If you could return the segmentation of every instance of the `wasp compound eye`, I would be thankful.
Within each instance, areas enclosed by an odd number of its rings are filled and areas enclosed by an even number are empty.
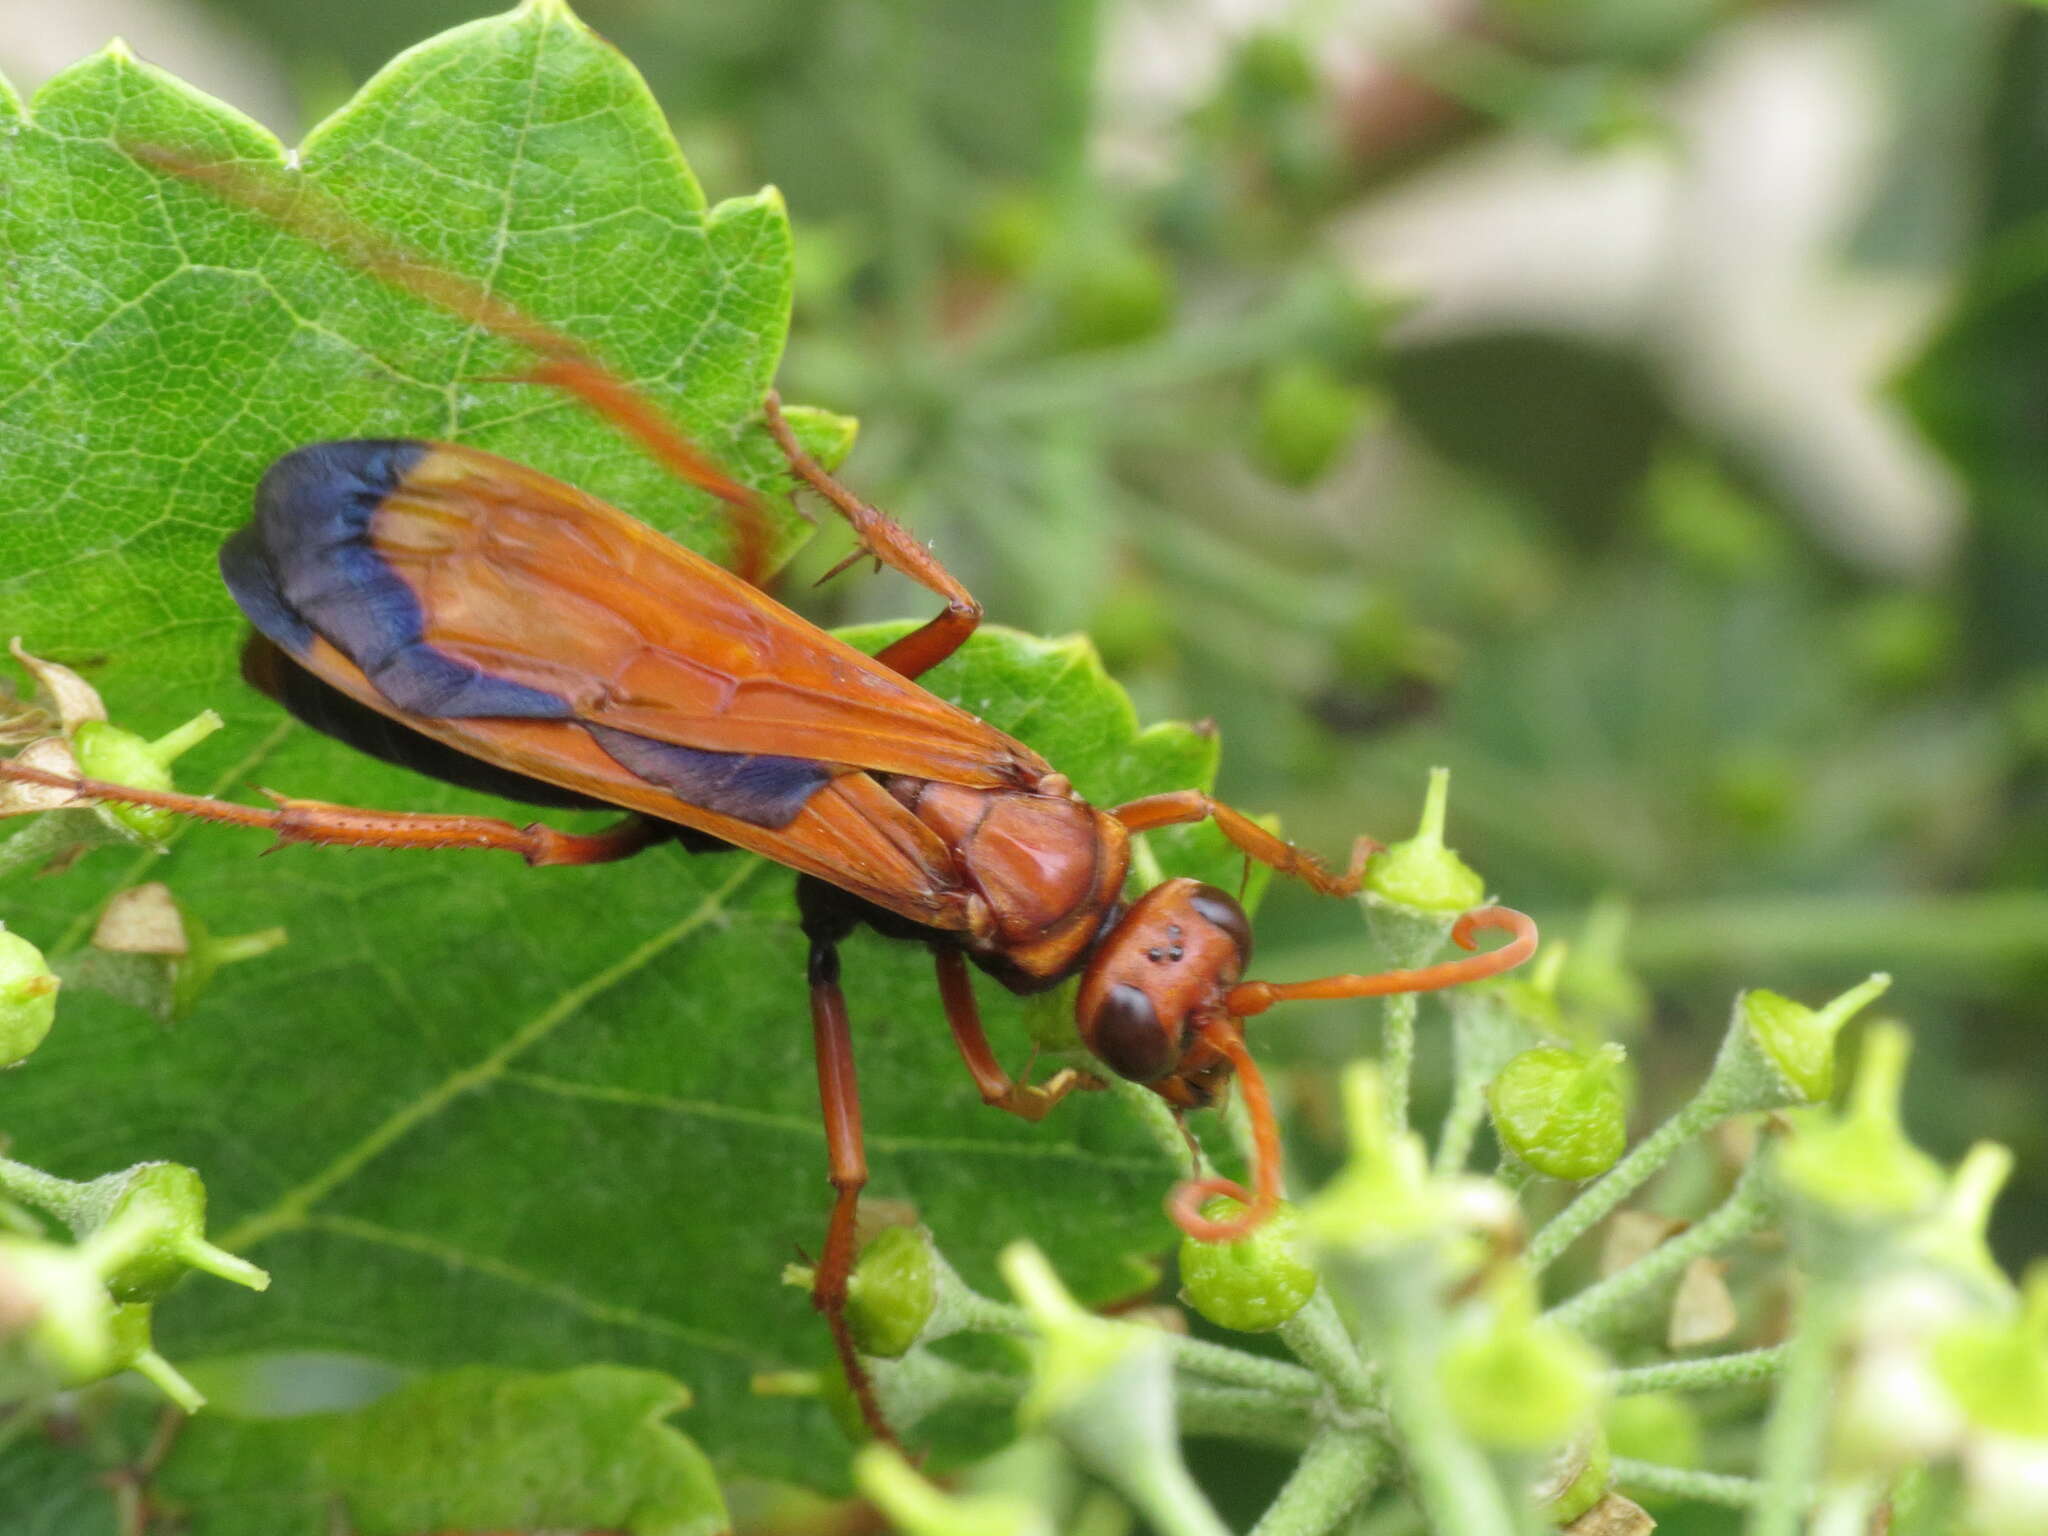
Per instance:
[[[1108,991],[1085,1032],[1094,1053],[1121,1077],[1143,1083],[1158,1080],[1172,1069],[1180,1055],[1175,1039],[1163,1026],[1150,997],[1136,986],[1118,983]]]
[[[1241,961],[1248,961],[1253,948],[1251,925],[1241,905],[1221,889],[1205,884],[1197,887],[1189,894],[1188,905],[1198,915],[1231,939],[1238,951]]]

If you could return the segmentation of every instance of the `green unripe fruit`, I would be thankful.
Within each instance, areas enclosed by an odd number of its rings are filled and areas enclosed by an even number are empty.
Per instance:
[[[1697,1468],[1704,1463],[1704,1434],[1699,1415],[1690,1400],[1675,1392],[1640,1393],[1618,1398],[1606,1410],[1606,1436],[1613,1454],[1627,1458],[1650,1461],[1681,1468]]]
[[[53,1022],[59,981],[38,949],[20,936],[0,929],[0,1067],[14,1065],[29,1056],[47,1036]]]
[[[1933,1357],[1936,1374],[1972,1425],[2001,1435],[2035,1441],[2048,1440],[2048,1263],[2036,1263],[2026,1275],[2022,1307],[2018,1318],[1959,1325],[1934,1341]]]
[[[1077,261],[1056,296],[1060,339],[1069,347],[1084,349],[1114,347],[1137,341],[1162,329],[1169,319],[1175,298],[1172,274],[1160,258],[1139,246],[1118,243],[1097,248],[1088,258]]]
[[[1014,189],[996,195],[982,208],[969,233],[971,255],[982,268],[999,277],[1018,278],[1038,266],[1058,230],[1058,218],[1042,197],[1028,190]]]
[[[1626,1143],[1626,1104],[1617,1074],[1626,1052],[1611,1042],[1587,1057],[1562,1047],[1541,1047],[1524,1052],[1509,1062],[1487,1091],[1496,1129],[1504,1149],[1536,1171],[1561,1180],[1580,1181],[1607,1171],[1621,1155]]]
[[[83,1185],[83,1199],[71,1222],[83,1240],[101,1237],[116,1250],[104,1277],[109,1293],[120,1302],[153,1302],[189,1269],[200,1269],[256,1290],[268,1286],[268,1273],[205,1240],[206,1191],[198,1173],[187,1166],[165,1162],[141,1164]]]
[[[1239,1332],[1268,1332],[1292,1318],[1313,1296],[1319,1279],[1308,1257],[1307,1235],[1298,1209],[1283,1202],[1269,1220],[1245,1237],[1231,1242],[1200,1242],[1184,1236],[1178,1253],[1183,1299],[1212,1324]],[[1232,1220],[1246,1210],[1242,1203],[1226,1196],[1205,1203],[1202,1215],[1211,1220]]]
[[[220,717],[210,709],[154,742],[105,721],[86,720],[79,723],[71,741],[82,776],[144,790],[169,791],[175,788],[169,765],[180,755],[222,725]],[[176,825],[176,815],[159,807],[109,804],[104,810],[114,819],[150,841],[162,842]]]
[[[1741,996],[1742,1023],[1797,1097],[1792,1102],[1821,1103],[1832,1097],[1834,1086],[1835,1040],[1841,1028],[1866,1004],[1882,994],[1890,985],[1890,976],[1879,972],[1817,1010],[1762,988],[1748,991]]]
[[[1462,912],[1484,902],[1485,881],[1442,842],[1448,790],[1448,769],[1432,769],[1422,818],[1416,836],[1382,850],[1370,861],[1364,882],[1367,893],[1399,905],[1440,913]]]
[[[1802,1123],[1801,1132],[1781,1154],[1780,1165],[1786,1184],[1795,1194],[1840,1219],[1880,1224],[1908,1219],[1931,1208],[1941,1196],[1943,1181],[1936,1163],[1906,1138],[1899,1118],[1909,1038],[1902,1027],[1880,1023],[1869,1028],[1845,1113]]]
[[[1365,391],[1344,381],[1324,365],[1311,359],[1297,359],[1270,370],[1260,383],[1251,447],[1252,460],[1273,480],[1298,489],[1314,485],[1331,469],[1366,420],[1370,398]]]
[[[1439,1366],[1447,1399],[1466,1431],[1489,1448],[1510,1451],[1536,1451],[1553,1447],[1580,1430],[1597,1407],[1601,1393],[1601,1362],[1595,1351],[1560,1326],[1536,1316],[1533,1290],[1524,1282],[1505,1295],[1476,1326],[1465,1326],[1444,1349]]]
[[[856,1343],[864,1354],[895,1359],[906,1353],[919,1338],[933,1314],[936,1297],[934,1260],[929,1237],[921,1228],[891,1227],[878,1234],[860,1253],[849,1281],[846,1317]]]

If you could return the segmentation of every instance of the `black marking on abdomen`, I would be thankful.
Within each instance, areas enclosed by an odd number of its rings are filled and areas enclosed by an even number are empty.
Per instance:
[[[585,729],[607,754],[642,780],[668,790],[687,803],[764,828],[782,828],[795,818],[812,795],[833,777],[831,767],[812,759],[763,754],[721,752],[681,746],[586,722]]]

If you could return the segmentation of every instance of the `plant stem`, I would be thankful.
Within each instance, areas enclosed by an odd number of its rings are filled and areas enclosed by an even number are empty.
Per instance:
[[[1337,1527],[1360,1504],[1383,1473],[1386,1457],[1384,1447],[1363,1432],[1328,1428],[1313,1440],[1278,1495],[1254,1528],[1252,1536],[1321,1536]]]
[[[1312,1443],[1319,1430],[1310,1404],[1250,1389],[1210,1385],[1182,1380],[1176,1386],[1177,1426],[1182,1435],[1205,1435],[1297,1451]]]
[[[1486,1114],[1485,1084],[1479,1077],[1460,1075],[1442,1126],[1433,1164],[1433,1172],[1440,1177],[1452,1177],[1463,1173],[1469,1161],[1478,1128]]]
[[[1763,1494],[1749,1528],[1752,1536],[1798,1536],[1813,1494],[1827,1428],[1835,1353],[1853,1294],[1853,1285],[1836,1275],[1809,1271],[1783,1373],[1762,1438],[1759,1457]]]
[[[1382,1045],[1382,1069],[1384,1078],[1386,1115],[1390,1132],[1398,1136],[1409,1130],[1409,1105],[1414,1064],[1419,1000],[1415,993],[1399,993],[1386,997]]]
[[[1598,1181],[1584,1191],[1536,1234],[1525,1256],[1531,1272],[1540,1273],[1575,1241],[1661,1169],[1678,1148],[1719,1121],[1727,1112],[1727,1099],[1711,1078],[1706,1086]]]
[[[1752,1507],[1762,1496],[1762,1486],[1752,1478],[1693,1470],[1616,1456],[1611,1465],[1616,1484],[1632,1491],[1666,1494],[1734,1507]]]
[[[1669,1390],[1678,1391],[1708,1390],[1721,1387],[1773,1379],[1782,1372],[1788,1357],[1787,1345],[1778,1345],[1722,1355],[1616,1370],[1608,1376],[1610,1390],[1618,1396]]]
[[[1167,1334],[1164,1340],[1176,1368],[1214,1383],[1258,1391],[1292,1403],[1310,1402],[1324,1394],[1323,1380],[1306,1368],[1207,1341]],[[986,1298],[963,1287],[947,1301],[963,1331],[1028,1338],[1035,1331],[1030,1316],[1023,1308]]]
[[[1288,1348],[1328,1386],[1342,1405],[1353,1409],[1378,1408],[1381,1396],[1376,1375],[1363,1360],[1354,1340],[1344,1326],[1326,1288],[1320,1287],[1296,1315],[1282,1324],[1277,1332]]]
[[[1519,1529],[1510,1501],[1486,1455],[1463,1434],[1454,1417],[1437,1365],[1444,1326],[1437,1299],[1439,1278],[1433,1265],[1413,1251],[1370,1260],[1361,1276],[1365,1316],[1384,1377],[1388,1413],[1398,1433],[1410,1481],[1432,1530],[1464,1536],[1511,1536]]]
[[[0,1158],[0,1194],[36,1207],[68,1222],[78,1210],[85,1186],[50,1174],[12,1159]]]
[[[1161,1536],[1232,1536],[1179,1459],[1149,1457],[1121,1466],[1121,1476],[1110,1480],[1136,1506],[1147,1525]],[[1107,1477],[1113,1469],[1098,1465],[1091,1470]]]
[[[1588,1287],[1549,1311],[1551,1319],[1582,1332],[1598,1332],[1625,1319],[1636,1302],[1683,1271],[1694,1259],[1715,1252],[1768,1222],[1774,1209],[1760,1157],[1750,1163],[1727,1198],[1713,1213],[1621,1270]]]

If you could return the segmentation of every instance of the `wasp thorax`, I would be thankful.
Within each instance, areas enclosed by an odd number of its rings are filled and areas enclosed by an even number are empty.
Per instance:
[[[1149,1085],[1176,1104],[1197,1107],[1211,1102],[1226,1073],[1206,1050],[1192,1049],[1200,1022],[1224,1017],[1223,994],[1241,977],[1251,949],[1250,925],[1239,903],[1222,890],[1187,878],[1165,882],[1142,896],[1102,942],[1083,977],[1077,1004],[1077,1025],[1083,1041],[1095,1055],[1120,1076]]]

